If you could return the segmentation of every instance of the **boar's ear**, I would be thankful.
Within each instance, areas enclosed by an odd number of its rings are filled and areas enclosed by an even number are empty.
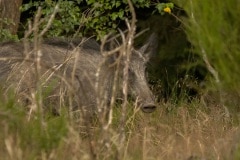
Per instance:
[[[157,35],[156,33],[152,33],[151,35],[145,43],[139,50],[139,52],[146,58],[147,62],[152,55],[154,53],[157,51],[158,44]]]

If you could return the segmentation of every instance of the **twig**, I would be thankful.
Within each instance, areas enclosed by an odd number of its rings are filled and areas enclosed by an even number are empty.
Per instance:
[[[59,9],[59,4],[57,4],[54,9],[54,11],[51,15],[46,26],[41,32],[39,36],[41,37],[47,32],[51,25],[55,17],[55,16]]]
[[[125,38],[123,32],[120,32],[123,42],[123,46],[122,53],[124,62],[123,75],[123,100],[121,116],[120,125],[120,146],[120,150],[119,159],[122,159],[121,155],[123,155],[124,151],[125,132],[125,128],[126,120],[127,109],[128,99],[127,100],[128,92],[128,85],[129,73],[128,73],[130,61],[131,53],[132,53],[133,43],[136,27],[136,16],[134,8],[131,1],[129,0],[128,1],[128,3],[132,17],[131,22],[130,24],[126,19],[126,24],[128,28],[128,33],[126,39]]]

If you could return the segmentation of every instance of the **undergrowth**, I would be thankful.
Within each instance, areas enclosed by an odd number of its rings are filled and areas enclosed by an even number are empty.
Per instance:
[[[128,109],[127,120],[125,125],[126,133],[125,131],[124,150],[122,159],[163,159],[167,160],[178,159],[238,159],[239,157],[240,132],[238,124],[233,122],[233,118],[226,115],[224,109],[221,104],[215,103],[207,104],[199,99],[191,103],[182,101],[178,106],[168,102],[159,104],[157,111],[151,114],[144,114],[136,108],[134,110],[133,104],[129,104]],[[103,132],[97,121],[90,126],[90,131],[82,124],[76,116],[72,120],[66,111],[59,116],[44,116],[37,113],[29,119],[27,112],[15,101],[14,97],[5,98],[1,96],[0,115],[0,121],[1,125],[0,138],[1,158],[6,159],[79,159],[115,159],[119,153],[117,138],[119,135],[118,129],[120,128],[119,123],[121,116],[121,109],[119,105],[114,108],[113,121],[109,132]],[[101,152],[93,154],[91,150],[91,145],[96,148],[100,147]],[[102,136],[109,140],[107,144],[103,145],[100,143]],[[89,142],[90,136],[95,137]],[[170,112],[168,108],[172,108]]]

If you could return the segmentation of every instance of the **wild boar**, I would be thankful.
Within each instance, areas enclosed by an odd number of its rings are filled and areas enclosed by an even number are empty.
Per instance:
[[[122,89],[123,71],[124,66],[123,59],[119,58],[119,54],[105,55],[101,51],[100,46],[95,40],[83,38],[84,39],[76,39],[69,41],[65,39],[48,39],[44,40],[38,45],[31,43],[26,45],[22,42],[6,42],[0,44],[0,78],[2,85],[5,90],[13,89],[18,98],[27,103],[32,103],[32,93],[43,94],[42,98],[45,107],[51,106],[58,107],[63,104],[67,96],[68,102],[72,101],[73,110],[84,105],[84,109],[94,110],[99,106],[98,100],[105,99],[108,104],[113,94],[113,86],[116,85],[116,92],[120,93]],[[143,112],[149,113],[154,111],[157,105],[155,103],[153,94],[148,85],[145,74],[145,68],[150,56],[154,50],[155,46],[155,37],[151,36],[146,43],[139,50],[132,50],[129,65],[128,87],[129,95],[137,100],[137,103]],[[116,61],[118,61],[118,65],[115,65]],[[118,75],[115,74],[118,69]]]

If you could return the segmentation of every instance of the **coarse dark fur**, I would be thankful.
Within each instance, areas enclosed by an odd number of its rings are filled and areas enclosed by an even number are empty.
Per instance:
[[[108,105],[102,103],[109,103],[110,99],[113,95],[114,77],[117,70],[118,70],[117,79],[116,92],[120,93],[122,89],[123,70],[124,66],[124,60],[115,55],[104,56],[100,51],[100,46],[94,39],[77,39],[69,41],[62,39],[48,39],[35,46],[30,42],[28,46],[20,42],[6,42],[0,44],[0,79],[5,90],[13,89],[18,98],[29,105],[34,101],[34,94],[40,92],[44,93],[43,101],[44,106],[47,107],[59,108],[61,105],[70,106],[74,109],[81,107],[82,109],[89,110],[96,110],[100,106]],[[152,35],[144,46],[138,50],[132,50],[131,59],[129,65],[129,78],[128,82],[129,90],[129,94],[137,100],[139,105],[144,112],[152,112],[156,107],[154,100],[153,95],[148,86],[145,75],[145,69],[150,55],[155,46],[155,39]],[[114,64],[117,60],[119,65]],[[42,90],[39,90],[39,86],[41,86]]]

